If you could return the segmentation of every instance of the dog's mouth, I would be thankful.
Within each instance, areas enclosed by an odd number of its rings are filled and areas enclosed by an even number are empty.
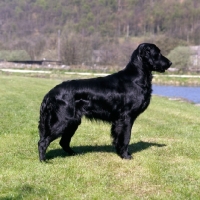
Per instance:
[[[157,72],[163,73],[167,70],[163,69]]]
[[[169,66],[168,68],[157,70],[158,72],[163,73],[167,70],[168,70]]]
[[[154,71],[161,73],[163,73],[169,68],[156,68]]]
[[[168,66],[166,67],[158,68],[157,67],[155,71],[162,73],[163,73],[167,70],[169,69],[172,64],[172,62],[169,62]]]

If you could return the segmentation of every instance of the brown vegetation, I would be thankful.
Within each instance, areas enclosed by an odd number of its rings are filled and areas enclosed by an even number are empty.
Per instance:
[[[200,35],[199,37],[200,23],[200,2],[197,0],[186,0],[180,1],[172,0],[168,1],[152,0],[145,0],[141,1],[137,0],[96,0],[98,1],[86,0],[81,1],[73,0],[69,1],[61,0],[56,1],[52,0],[47,1],[41,0],[29,0],[25,1],[21,0],[17,1],[8,0],[0,2],[0,44],[1,50],[25,50],[33,60],[38,59],[60,59],[66,64],[86,64],[93,65],[97,64],[110,65],[123,65],[135,47],[141,42],[154,42],[159,46],[163,46],[164,54],[167,54],[178,45],[199,45]]]

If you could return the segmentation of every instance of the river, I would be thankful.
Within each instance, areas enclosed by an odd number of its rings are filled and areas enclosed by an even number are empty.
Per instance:
[[[187,100],[196,104],[200,104],[200,87],[196,87],[178,86],[169,86],[157,85],[153,85],[153,94],[160,95],[160,96],[164,96],[172,98],[182,98]]]

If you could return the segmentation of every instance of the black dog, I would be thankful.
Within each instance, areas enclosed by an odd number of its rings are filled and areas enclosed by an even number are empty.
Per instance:
[[[45,155],[47,148],[51,142],[61,136],[60,145],[65,151],[71,155],[75,153],[70,147],[70,143],[71,139],[81,122],[81,117],[84,115],[90,119],[102,120],[111,123],[111,135],[113,138],[113,145],[115,146],[117,154],[122,158],[127,159],[131,159],[132,157],[128,151],[128,146],[130,139],[132,126],[136,118],[146,109],[150,102],[152,89],[151,85],[152,77],[152,71],[163,72],[169,68],[172,63],[165,57],[161,54],[159,48],[153,44],[144,43],[139,45],[137,49],[133,53],[130,61],[124,69],[114,74],[103,77],[90,79],[66,81],[56,86],[46,94],[41,105],[39,127],[40,139],[38,143],[39,157],[41,161],[45,160]]]

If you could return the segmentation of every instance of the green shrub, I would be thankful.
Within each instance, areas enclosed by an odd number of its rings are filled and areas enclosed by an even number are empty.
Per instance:
[[[28,53],[24,50],[15,50],[11,51],[7,50],[4,50],[0,51],[0,60],[11,61],[18,60],[22,61],[20,60],[29,60],[31,59]]]
[[[188,71],[188,68],[190,63],[190,59],[191,51],[189,47],[179,46],[178,46],[169,53],[168,58],[172,61],[173,65],[173,67],[175,67],[180,72],[184,72]]]

